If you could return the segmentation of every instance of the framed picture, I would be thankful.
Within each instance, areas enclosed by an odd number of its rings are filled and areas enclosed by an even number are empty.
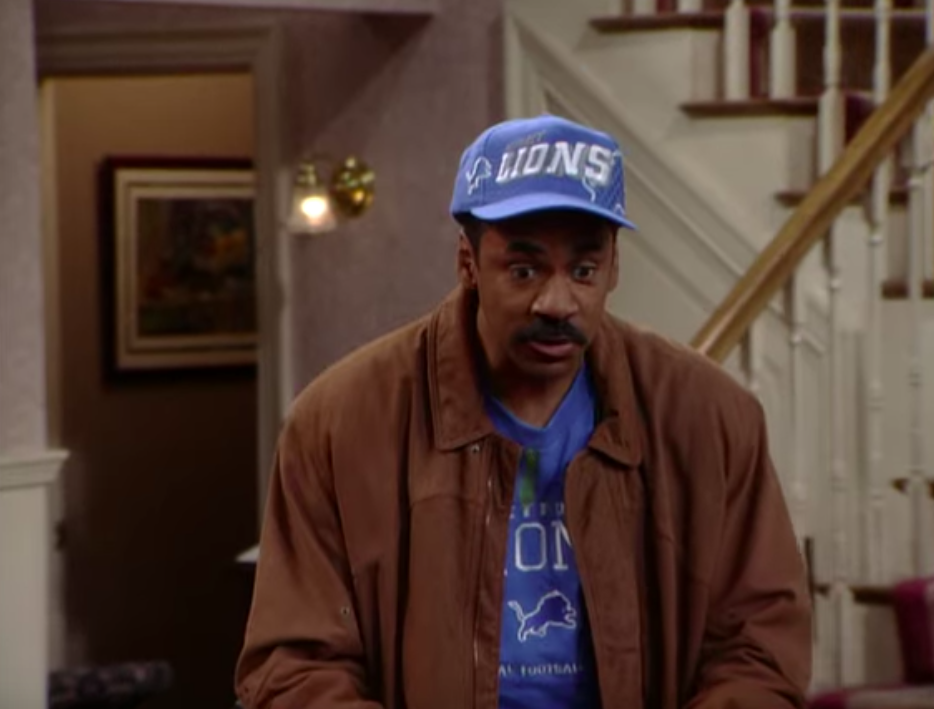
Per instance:
[[[101,164],[100,177],[103,295],[106,365],[111,374],[241,366],[255,364],[257,336],[256,273],[254,215],[254,177],[249,160],[108,158]]]

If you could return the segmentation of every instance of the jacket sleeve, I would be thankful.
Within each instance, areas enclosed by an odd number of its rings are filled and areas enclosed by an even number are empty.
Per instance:
[[[711,601],[694,692],[687,705],[688,709],[789,709],[803,706],[811,670],[811,609],[803,560],[799,552],[780,485],[770,459],[763,411],[758,402],[754,402],[754,413],[734,418],[735,431],[728,432],[730,456],[727,466],[725,524],[711,590]]]
[[[272,475],[261,539],[252,606],[236,674],[237,693],[246,709],[380,709],[378,704],[368,699],[362,644],[354,610],[352,578],[342,535],[331,471],[317,460],[322,451],[309,450],[301,439],[302,431],[291,418],[280,439]]]

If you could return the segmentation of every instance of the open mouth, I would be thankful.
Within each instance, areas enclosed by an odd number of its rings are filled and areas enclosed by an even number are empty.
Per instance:
[[[565,359],[572,355],[578,347],[576,343],[569,339],[551,339],[547,340],[533,339],[528,342],[528,346],[541,356],[546,359],[556,360]]]

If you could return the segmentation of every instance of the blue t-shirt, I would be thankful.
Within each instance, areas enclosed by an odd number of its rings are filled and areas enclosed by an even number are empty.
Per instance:
[[[580,580],[564,519],[564,472],[575,455],[586,446],[595,425],[595,396],[586,367],[582,368],[555,414],[544,428],[529,426],[511,414],[500,402],[488,395],[486,402],[487,411],[499,433],[523,447],[509,527],[500,646],[499,709],[594,709],[599,706],[599,694],[594,668],[592,642]]]

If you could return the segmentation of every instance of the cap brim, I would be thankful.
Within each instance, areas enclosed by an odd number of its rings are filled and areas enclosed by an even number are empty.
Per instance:
[[[496,221],[540,211],[563,209],[578,210],[599,216],[626,229],[637,230],[636,225],[624,216],[614,211],[605,209],[587,200],[575,198],[564,194],[548,193],[538,193],[530,195],[522,195],[470,210],[472,216],[485,221]]]

